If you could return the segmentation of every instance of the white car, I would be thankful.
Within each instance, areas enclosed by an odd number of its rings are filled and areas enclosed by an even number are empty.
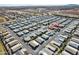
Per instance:
[[[77,55],[76,54],[78,50],[68,45],[65,47],[65,50],[73,55]]]
[[[34,50],[36,50],[39,45],[39,43],[34,40],[33,40],[28,43],[30,47]]]
[[[17,51],[22,48],[22,44],[19,43],[15,45],[16,46],[11,47],[12,54],[13,53]]]
[[[30,37],[31,36],[26,36],[24,37],[23,38],[24,42],[28,42],[32,40]]]
[[[55,53],[47,48],[44,48],[38,53],[41,55],[53,55]]]

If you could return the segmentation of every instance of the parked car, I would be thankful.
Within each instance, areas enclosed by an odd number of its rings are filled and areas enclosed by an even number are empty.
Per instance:
[[[32,40],[30,36],[24,36],[23,39],[24,42],[28,42]]]
[[[49,44],[45,47],[54,52],[57,51],[57,48],[52,46],[52,45]]]
[[[14,53],[19,50],[22,49],[22,44],[18,43],[18,44],[12,47],[11,48],[12,53]]]
[[[48,55],[53,55],[55,53],[47,48],[43,48],[39,53],[41,55],[47,54]]]
[[[68,45],[65,47],[65,49],[66,51],[73,55],[77,55],[76,54],[78,50]]]
[[[70,53],[64,50],[65,51],[62,51],[61,55],[72,55]]]
[[[47,27],[52,30],[55,29],[59,31],[60,31],[60,28],[63,28],[63,25],[62,25],[57,22],[54,22],[52,23]]]
[[[43,34],[42,37],[43,39],[48,40],[49,38],[49,36],[45,34]]]
[[[39,43],[34,40],[33,40],[28,43],[30,47],[34,50],[36,50],[39,45]]]
[[[71,41],[69,43],[70,46],[76,49],[79,49],[79,44],[75,42]]]
[[[8,43],[9,48],[10,47],[14,46],[14,45],[18,44],[18,41],[16,40],[14,40]]]
[[[40,37],[39,37],[35,39],[38,43],[42,44],[44,41],[44,39]]]

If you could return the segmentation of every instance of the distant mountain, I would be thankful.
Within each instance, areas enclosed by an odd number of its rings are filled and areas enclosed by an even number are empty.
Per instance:
[[[68,4],[65,6],[77,6],[79,4]]]
[[[74,8],[79,8],[79,5],[77,4],[67,4],[69,5],[65,5],[62,7],[71,9]]]
[[[31,8],[45,8],[49,9],[47,8],[51,9],[55,9],[53,10],[59,9],[57,10],[61,9],[60,10],[64,9],[68,9],[79,8],[79,5],[75,4],[71,4],[63,5],[54,5],[48,6],[50,5],[42,6],[38,5],[40,6],[36,6],[32,5],[34,6],[30,5],[23,5],[19,4],[21,5],[8,4],[0,4],[0,9],[4,8],[9,9],[18,9]]]

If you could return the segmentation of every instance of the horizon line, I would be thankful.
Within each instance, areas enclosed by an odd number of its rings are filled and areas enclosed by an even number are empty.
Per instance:
[[[69,5],[79,5],[79,4],[61,4],[57,5],[59,4],[49,5],[38,5],[26,4],[0,4],[0,6],[58,6]]]

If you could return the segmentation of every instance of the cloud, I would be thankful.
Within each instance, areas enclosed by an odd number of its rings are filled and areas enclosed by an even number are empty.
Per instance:
[[[57,5],[70,4],[79,4],[79,0],[0,0],[0,4],[9,5],[7,4],[14,5]]]

